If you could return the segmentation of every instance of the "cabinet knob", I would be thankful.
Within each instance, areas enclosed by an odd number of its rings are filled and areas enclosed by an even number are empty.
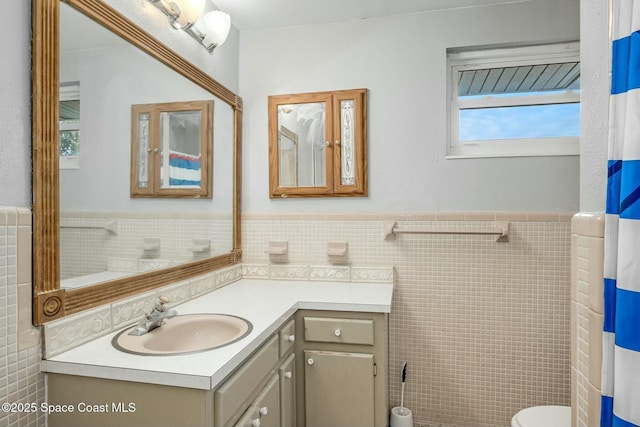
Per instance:
[[[295,335],[288,335],[285,337],[286,341],[293,342],[295,341]]]
[[[340,146],[340,141],[338,140],[336,140],[335,143],[336,146]]]
[[[266,406],[259,408],[259,413],[266,416],[268,413],[268,407]]]
[[[308,366],[309,365],[313,365],[314,364],[314,360],[311,358],[310,357],[307,361]]]
[[[291,379],[292,377],[292,372],[290,371],[288,371],[284,373],[284,377],[288,379]]]
[[[252,427],[260,427],[261,423],[260,419],[254,419],[252,422]]]
[[[336,329],[334,333],[336,337],[342,336],[341,335],[341,331],[338,327],[338,329]]]

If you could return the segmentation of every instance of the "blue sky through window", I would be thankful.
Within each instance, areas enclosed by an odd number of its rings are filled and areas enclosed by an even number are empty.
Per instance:
[[[578,137],[580,132],[580,106],[578,102],[568,104],[560,104],[487,108],[460,110],[459,133],[459,141],[531,138],[560,137]]]

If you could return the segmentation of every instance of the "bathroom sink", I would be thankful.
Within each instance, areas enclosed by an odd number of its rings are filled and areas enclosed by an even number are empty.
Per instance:
[[[129,327],[117,334],[112,340],[112,344],[116,349],[131,354],[156,356],[163,355],[176,355],[209,350],[221,347],[235,342],[247,336],[252,331],[252,323],[242,318],[230,315],[220,314],[186,314],[167,319],[163,325],[143,335],[138,336],[128,335],[136,326]]]

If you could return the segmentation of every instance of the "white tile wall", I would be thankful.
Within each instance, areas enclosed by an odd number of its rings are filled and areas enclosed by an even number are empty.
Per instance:
[[[109,258],[117,258],[121,260],[136,260],[144,255],[140,247],[144,238],[159,238],[161,246],[159,255],[160,261],[168,265],[193,259],[193,253],[189,251],[195,238],[211,240],[211,254],[224,254],[230,252],[232,245],[232,221],[230,215],[221,213],[154,212],[144,216],[135,213],[117,212],[62,212],[61,217],[61,278],[75,277],[105,271],[110,267],[115,268],[116,263],[109,264]],[[114,221],[117,225],[115,234],[100,228]],[[156,260],[147,263],[146,267],[150,269]],[[95,230],[80,227],[97,227]]]
[[[572,373],[572,427],[589,427],[600,424],[601,369],[602,362],[604,271],[604,214],[581,213],[574,216],[572,223],[572,302]]]
[[[38,409],[45,396],[43,375],[39,370],[41,350],[39,330],[31,327],[31,212],[27,209],[8,207],[0,207],[0,403],[15,404],[11,409],[16,411],[0,410],[0,425],[5,426],[37,427],[45,425],[44,413],[38,411],[19,411],[25,407],[16,404],[36,404]]]

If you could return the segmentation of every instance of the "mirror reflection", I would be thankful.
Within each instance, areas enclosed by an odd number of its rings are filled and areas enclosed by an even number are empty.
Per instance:
[[[60,172],[60,287],[70,289],[217,255],[227,254],[233,249],[233,110],[231,106],[108,31],[68,5],[60,4],[60,43],[61,131]],[[205,148],[190,141],[203,139],[202,130],[206,128],[189,112],[167,112],[163,119],[162,153],[166,172],[160,186],[168,192],[175,187],[209,187],[214,197],[208,198],[195,194],[184,194],[178,198],[132,198],[131,140],[133,136],[132,105],[186,102],[201,100],[212,104],[212,123],[205,138],[211,141]],[[207,183],[195,166],[205,157],[211,161],[211,180]],[[186,161],[171,173],[171,155]]]
[[[202,178],[203,144],[205,148],[210,146],[207,139],[202,140],[202,134],[208,135],[207,130],[211,127],[204,124],[208,114],[203,114],[198,110],[193,111],[169,111],[160,113],[160,125],[161,163],[160,188],[200,188],[202,184]]]
[[[280,178],[279,185],[283,187],[293,186],[314,187],[322,187],[326,186],[326,107],[325,102],[314,102],[310,103],[278,105],[279,153],[279,170]]]
[[[212,113],[213,101],[192,101],[155,104],[133,105],[131,119],[132,132],[131,149],[131,197],[211,197],[211,184]]]

